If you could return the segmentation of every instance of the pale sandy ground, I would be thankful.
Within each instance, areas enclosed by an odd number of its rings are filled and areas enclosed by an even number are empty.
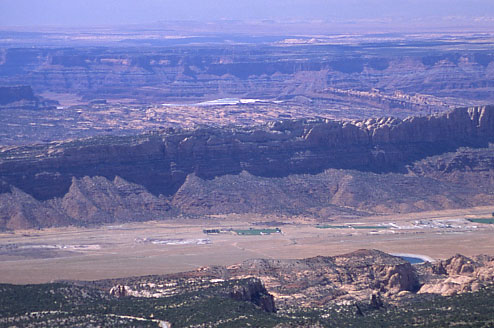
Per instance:
[[[63,279],[93,280],[97,279],[181,272],[208,265],[228,265],[252,258],[300,258],[337,255],[363,248],[380,250],[390,253],[417,254],[437,259],[446,258],[458,253],[470,256],[481,254],[494,255],[494,225],[474,224],[462,219],[469,217],[490,217],[494,207],[481,207],[470,209],[370,217],[350,220],[340,219],[329,224],[339,225],[349,223],[375,225],[393,223],[406,228],[365,230],[347,229],[318,229],[313,221],[299,218],[292,224],[279,226],[283,234],[256,236],[239,236],[231,234],[205,235],[201,230],[216,228],[259,228],[251,224],[263,218],[252,217],[250,222],[238,222],[239,216],[231,216],[206,220],[193,220],[177,222],[153,222],[128,224],[95,228],[60,228],[37,231],[19,231],[14,234],[0,233],[0,283],[40,283]],[[136,242],[136,238],[175,239],[194,240],[210,238],[211,244],[165,245]],[[413,228],[413,221],[422,219],[438,222],[450,220],[461,228]],[[7,250],[7,245],[23,246],[22,252]],[[52,247],[52,257],[47,257],[40,247]],[[81,250],[80,246],[88,247]]]

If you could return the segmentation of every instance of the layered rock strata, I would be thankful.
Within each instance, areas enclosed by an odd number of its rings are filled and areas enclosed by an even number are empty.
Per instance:
[[[317,214],[330,215],[354,210],[375,213],[403,212],[484,205],[493,199],[494,156],[491,148],[465,149],[459,147],[488,147],[490,141],[494,141],[494,106],[461,108],[445,114],[426,117],[413,117],[403,120],[388,118],[349,122],[323,120],[281,121],[251,129],[232,128],[226,129],[169,130],[132,137],[101,137],[21,147],[6,147],[0,150],[0,195],[7,199],[0,209],[3,222],[16,221],[12,226],[26,227],[26,222],[39,222],[30,216],[26,221],[16,214],[14,203],[27,203],[54,210],[53,217],[37,226],[58,225],[62,222],[97,223],[167,217],[172,206],[179,211],[196,215],[238,212],[256,212],[260,213],[284,211],[294,215],[314,207]],[[272,203],[259,202],[259,195],[274,199]],[[464,183],[471,180],[483,183]]]
[[[61,198],[56,198],[45,201],[38,201],[30,195],[14,187],[8,192],[0,194],[0,229],[23,229],[72,225],[90,225],[117,222],[127,222],[169,218],[173,213],[168,200],[163,197],[156,197],[145,190],[142,186],[130,183],[118,177],[111,181],[101,177],[85,178],[79,179],[74,178],[68,192]]]
[[[392,92],[398,90],[413,94],[417,92],[445,97],[454,97],[476,99],[492,99],[493,59],[486,44],[486,50],[451,50],[449,45],[433,42],[434,46],[418,49],[416,41],[405,41],[406,46],[376,42],[346,46],[291,46],[271,44],[267,45],[236,45],[232,54],[232,45],[205,45],[162,47],[99,47],[53,48],[49,47],[5,48],[0,50],[0,83],[8,85],[26,82],[39,92],[75,93],[88,98],[121,98],[151,99],[155,101],[189,101],[224,95],[243,96],[253,94],[262,98],[319,94],[323,96],[332,88],[341,89],[345,92],[378,89]],[[398,98],[389,105],[402,107],[406,100]],[[386,106],[386,98],[377,99],[378,106]],[[480,43],[476,42],[477,46],[462,44],[468,49],[477,48]],[[352,97],[353,101],[362,101],[361,96]]]
[[[176,192],[190,172],[203,179],[246,171],[257,176],[280,177],[298,173],[319,173],[328,168],[352,169],[377,172],[406,171],[406,165],[416,160],[454,150],[461,146],[485,146],[494,139],[494,106],[461,108],[442,115],[425,117],[411,117],[404,120],[385,118],[354,122],[339,122],[327,120],[281,121],[253,129],[199,129],[190,131],[174,130],[133,137],[100,137],[41,145],[10,148],[0,150],[0,178],[9,184],[17,187],[39,199],[61,197],[68,191],[73,177],[102,176],[111,179],[119,176],[131,182],[141,184],[154,194],[170,195]]]

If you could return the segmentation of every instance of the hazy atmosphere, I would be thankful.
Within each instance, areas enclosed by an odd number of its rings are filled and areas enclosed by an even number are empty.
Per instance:
[[[68,0],[1,0],[0,5],[0,26],[64,25],[146,24],[155,22],[171,20],[196,20],[207,21],[228,19],[229,20],[252,20],[262,19],[282,21],[289,20],[394,20],[398,21],[438,17],[447,21],[463,18],[475,18],[482,21],[491,20],[494,15],[494,2],[487,0],[405,0],[401,1],[389,0],[273,0],[269,1],[253,0],[241,0],[237,1],[221,0],[208,1],[196,0],[175,1],[147,0],[140,1],[130,0]]]

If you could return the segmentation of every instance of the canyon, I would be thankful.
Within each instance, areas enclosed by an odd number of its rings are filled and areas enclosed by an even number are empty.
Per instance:
[[[488,49],[482,46],[490,40],[488,35],[457,36],[453,49],[449,40],[433,39],[429,40],[414,36],[402,35],[400,41],[382,36],[345,43],[299,44],[261,41],[257,43],[196,43],[168,46],[117,47],[110,45],[99,47],[83,45],[63,48],[43,47],[28,48],[3,46],[0,50],[0,84],[15,85],[29,85],[38,93],[76,94],[83,100],[102,99],[131,99],[139,103],[179,102],[184,103],[230,97],[288,100],[300,95],[321,100],[330,96],[346,104],[373,104],[374,108],[382,107],[414,111],[448,108],[452,104],[448,97],[455,99],[455,105],[474,100],[491,101],[492,79],[494,60]],[[40,39],[41,45],[49,40]]]
[[[266,327],[364,327],[493,325],[494,253],[491,240],[494,229],[494,109],[494,34],[490,31],[444,29],[436,33],[353,33],[327,34],[331,26],[321,22],[259,23],[255,28],[244,22],[223,21],[212,24],[173,22],[115,28],[56,29],[45,26],[36,31],[0,29],[0,325],[19,326]],[[406,256],[423,259],[425,263],[411,264]]]
[[[320,118],[347,121],[386,117],[405,118],[409,116],[424,116],[448,111],[458,107],[482,106],[494,102],[492,81],[494,62],[490,47],[493,36],[489,33],[412,34],[332,35],[306,36],[270,35],[269,30],[258,36],[247,36],[243,34],[197,35],[187,29],[171,27],[170,36],[163,36],[164,31],[86,31],[84,39],[72,31],[40,31],[36,33],[0,31],[0,88],[36,99],[1,105],[10,98],[0,99],[0,145],[24,145],[103,135],[133,135],[161,129],[260,125],[284,119]]]

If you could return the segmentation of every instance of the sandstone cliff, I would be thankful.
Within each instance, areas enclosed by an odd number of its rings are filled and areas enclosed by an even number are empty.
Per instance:
[[[249,260],[239,264],[226,267],[222,266],[206,267],[193,271],[162,276],[126,278],[97,282],[98,285],[111,285],[115,295],[124,283],[127,295],[146,297],[167,297],[179,292],[177,285],[186,290],[195,290],[205,283],[214,283],[248,278],[254,279],[251,285],[233,289],[230,297],[251,301],[268,309],[294,307],[304,307],[315,308],[333,303],[342,303],[367,302],[374,294],[374,303],[380,302],[380,295],[388,299],[395,298],[402,292],[416,292],[420,286],[414,266],[402,259],[376,250],[360,250],[355,252],[333,257],[322,257],[294,260],[281,260],[261,259]]]
[[[318,257],[300,260],[251,260],[219,270],[215,267],[201,271],[208,272],[209,270],[220,277],[229,279],[250,276],[257,277],[261,279],[270,293],[274,295],[277,304],[285,306],[299,306],[314,307],[321,306],[331,301],[344,301],[365,300],[374,293],[381,293],[389,297],[404,291],[416,291],[419,286],[418,278],[411,264],[401,259],[376,250],[360,250],[355,252],[335,257]]]
[[[475,258],[468,258],[462,255],[458,254],[448,259],[435,263],[426,265],[422,270],[422,275],[425,282],[420,288],[419,293],[425,293],[440,294],[444,296],[449,296],[466,292],[475,292],[486,286],[494,283],[494,258],[487,256],[479,256]]]
[[[456,150],[460,146],[487,146],[489,141],[494,140],[494,106],[461,108],[439,116],[413,117],[403,120],[386,118],[346,123],[326,120],[280,121],[253,129],[201,129],[189,131],[175,130],[134,137],[99,137],[74,141],[4,149],[0,153],[0,175],[6,182],[19,188],[39,199],[61,197],[67,192],[73,177],[102,176],[112,179],[119,176],[131,182],[141,184],[154,194],[170,195],[176,192],[188,174],[192,173],[201,178],[209,179],[227,174],[237,174],[244,170],[256,176],[278,177],[296,173],[318,173],[329,168],[353,169],[378,172],[406,171],[405,165],[426,157]]]
[[[22,203],[19,198],[9,196],[11,188],[15,187],[75,222],[106,222],[164,217],[163,213],[170,213],[170,205],[178,211],[195,215],[242,212],[330,215],[362,211],[369,213],[405,212],[484,205],[493,200],[493,174],[494,156],[488,142],[494,141],[494,106],[462,108],[437,116],[408,118],[404,120],[389,118],[350,122],[340,122],[328,120],[285,120],[254,128],[171,130],[131,137],[100,137],[48,144],[0,149],[0,191],[13,202]],[[5,213],[6,222],[14,215]]]
[[[327,307],[333,304],[358,304],[378,308],[387,303],[400,304],[402,300],[419,299],[426,294],[436,294],[447,296],[468,292],[474,292],[494,284],[494,258],[480,255],[470,259],[459,254],[441,261],[413,265],[400,258],[375,250],[362,249],[351,253],[330,257],[319,256],[312,258],[292,260],[252,259],[236,265],[205,267],[193,271],[160,276],[135,277],[100,281],[95,284],[110,289],[114,295],[130,295],[144,297],[168,297],[184,291],[196,290],[207,284],[223,283],[247,278],[254,280],[247,286],[235,287],[230,293],[232,297],[253,302],[259,305],[266,296],[266,304],[272,304],[272,299],[278,309]]]

